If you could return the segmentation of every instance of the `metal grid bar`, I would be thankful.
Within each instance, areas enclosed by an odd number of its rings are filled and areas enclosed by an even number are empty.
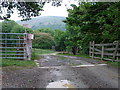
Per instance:
[[[0,57],[0,59],[26,59],[26,57]]]
[[[17,49],[21,49],[19,48],[23,49],[21,48],[25,49],[25,47],[0,47],[1,48],[5,49],[3,48],[7,49],[10,48]]]
[[[0,54],[1,55],[25,55],[23,54]]]
[[[6,51],[0,50],[0,52],[25,52],[23,51]]]
[[[0,43],[1,44],[8,44],[6,45],[10,44],[13,45],[13,44],[17,45],[15,44],[27,44],[25,43]]]
[[[26,35],[28,33],[0,33],[1,34],[6,34],[9,35],[7,34],[14,35]]]
[[[6,41],[4,43],[0,43],[0,45],[6,45],[1,47],[0,46],[1,51],[0,49],[1,54],[0,55],[5,55],[0,57],[0,58],[5,59],[27,59],[26,46],[27,43],[26,42],[27,38],[26,40],[27,36],[26,37],[27,33],[0,33],[0,35],[4,35],[6,37],[2,39],[0,39],[2,41]],[[17,38],[13,39],[7,38],[7,35],[21,35],[25,37],[23,38],[18,38],[20,39]],[[10,43],[9,41],[8,43],[6,42],[10,40],[15,40],[20,42],[18,42]],[[6,49],[23,49],[19,51],[16,51],[18,50],[14,51],[16,50],[12,51]],[[10,47],[7,45],[16,45],[18,45],[14,47],[14,46],[13,47],[11,46]],[[9,52],[17,52],[14,54],[15,53],[11,54],[13,53],[9,54]],[[12,57],[12,55],[17,55],[13,57]],[[18,56],[21,55],[22,55],[22,57]],[[1,50],[4,49],[6,50]],[[7,56],[10,55],[11,55],[11,56]]]
[[[0,39],[1,40],[27,40],[25,39]]]

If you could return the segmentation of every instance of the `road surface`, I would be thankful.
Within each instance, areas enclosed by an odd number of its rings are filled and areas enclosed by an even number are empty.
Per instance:
[[[40,60],[36,60],[35,62],[37,65],[37,67],[25,69],[13,70],[14,71],[7,70],[3,70],[3,78],[2,76],[3,81],[2,84],[3,88],[75,88],[73,89],[78,88],[118,88],[118,72],[117,68],[114,68],[108,65],[103,64],[101,63],[103,62],[90,59],[82,58],[83,57],[67,56],[61,56],[52,54],[50,55],[41,55],[41,59]]]

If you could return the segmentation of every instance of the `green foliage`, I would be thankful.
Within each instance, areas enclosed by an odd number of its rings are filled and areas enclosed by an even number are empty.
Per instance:
[[[74,5],[70,5],[72,6],[72,9],[68,9],[69,16],[68,14],[68,16],[64,22],[65,22],[67,26],[66,27],[68,34],[67,40],[71,41],[71,43],[69,42],[67,47],[73,46],[75,45],[79,48],[81,53],[88,53],[89,43],[89,42],[94,40],[97,43],[103,43],[112,42],[116,40],[120,40],[120,29],[119,27],[120,23],[119,19],[120,19],[119,13],[120,15],[120,2],[101,2],[87,3],[83,2],[82,4],[81,2],[79,6]]]
[[[14,21],[6,21],[2,22],[2,33],[10,33],[14,26],[16,26],[18,24]]]
[[[32,29],[23,27],[19,25],[14,21],[10,20],[8,21],[4,20],[6,21],[2,22],[2,33],[25,33],[26,30],[26,33],[33,33]]]
[[[36,48],[48,49],[52,49],[50,48],[55,45],[55,43],[53,37],[48,33],[36,32],[34,33],[35,39],[33,41],[33,47]]]
[[[55,53],[56,52],[49,49],[41,49],[33,48],[35,52],[36,55],[45,54]]]
[[[36,47],[37,49],[37,46],[41,46],[38,48],[42,48],[46,47],[46,49],[50,49],[52,47],[50,46],[55,46],[55,49],[58,51],[64,51],[66,46],[65,47],[65,42],[67,33],[65,31],[57,30],[59,29],[54,30],[47,28],[42,29],[34,30],[35,36],[35,40],[33,40],[34,42],[33,43],[33,47]],[[52,42],[55,42],[51,44],[51,45],[47,43],[51,42],[50,38],[51,40],[52,38]],[[35,35],[39,33],[41,35]],[[40,38],[39,39],[39,40],[36,39]],[[45,34],[44,36],[42,35]],[[39,44],[37,43],[40,42]],[[51,37],[48,37],[49,36]]]
[[[44,29],[40,29],[33,31],[35,32],[39,32],[48,33],[52,36],[54,36],[55,33],[54,30],[53,30],[49,28],[42,28]]]
[[[19,25],[16,25],[12,28],[11,33],[33,33],[33,30],[32,29],[23,27]]]
[[[61,1],[56,1],[52,0],[48,1],[42,1],[36,2],[33,0],[33,2],[28,2],[28,0],[26,2],[26,0],[23,2],[14,1],[10,2],[6,1],[1,1],[0,5],[2,9],[0,9],[0,12],[7,12],[5,15],[1,16],[0,17],[2,19],[8,20],[8,18],[10,18],[12,13],[14,12],[14,8],[16,8],[18,11],[19,17],[20,15],[23,19],[24,20],[30,20],[31,17],[35,17],[40,15],[40,11],[43,11],[43,7],[45,4],[46,3],[52,2],[52,6],[61,6]]]
[[[65,33],[66,32],[59,30],[56,29],[55,31],[54,38],[55,42],[56,50],[60,51],[64,51],[66,46],[65,45],[64,40],[65,42],[65,36],[66,38]]]

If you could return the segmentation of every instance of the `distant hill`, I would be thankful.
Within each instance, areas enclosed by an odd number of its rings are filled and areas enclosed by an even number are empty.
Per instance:
[[[59,30],[65,31],[65,23],[61,21],[65,20],[65,17],[53,16],[41,16],[41,17],[30,19],[32,20],[26,21],[17,21],[17,22],[19,25],[28,24],[28,28],[29,27],[34,30],[44,28],[57,29],[61,29]]]

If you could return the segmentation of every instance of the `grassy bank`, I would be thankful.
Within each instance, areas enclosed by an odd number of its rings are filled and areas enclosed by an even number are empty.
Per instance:
[[[33,60],[29,61],[22,60],[8,59],[2,59],[2,67],[10,66],[14,66],[25,67],[32,67],[36,66]]]
[[[34,50],[36,55],[45,54],[53,53],[56,52],[48,49],[39,49],[33,48],[33,50]]]

